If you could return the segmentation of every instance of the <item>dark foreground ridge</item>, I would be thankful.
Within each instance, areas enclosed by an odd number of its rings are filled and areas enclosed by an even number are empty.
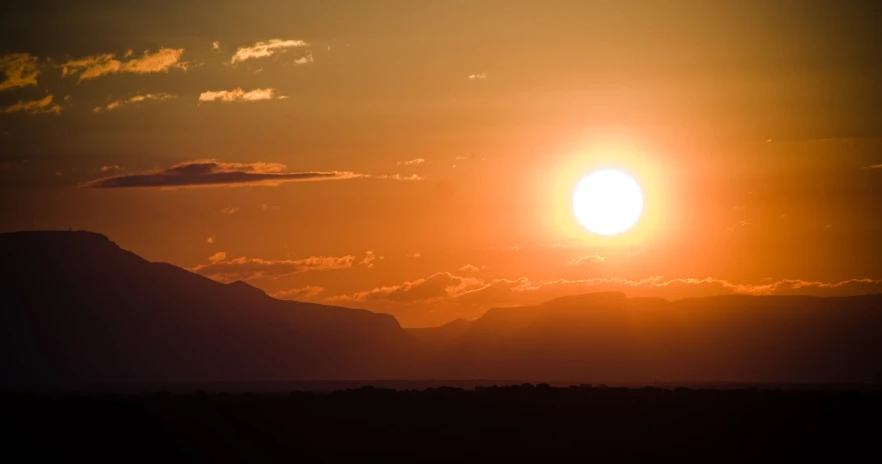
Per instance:
[[[557,388],[540,384],[505,387],[480,387],[470,390],[445,387],[413,392],[368,387],[328,393],[296,392],[274,395],[216,393],[64,396],[21,394],[0,395],[5,422],[14,425],[3,434],[4,453],[37,462],[86,459],[90,462],[351,462],[363,458],[375,462],[550,462],[555,459],[574,458],[604,462],[656,461],[661,462],[775,462],[816,461],[846,462],[877,454],[878,418],[882,412],[882,391],[804,390],[645,388],[638,389],[580,386]]]
[[[690,382],[882,383],[882,295],[827,298],[728,296],[671,301],[649,298],[626,298],[622,293],[601,293],[562,298],[535,306],[490,309],[480,318],[427,329],[403,329],[392,316],[361,310],[275,299],[243,282],[223,284],[169,264],[148,262],[96,233],[44,231],[0,234],[0,387],[5,390],[28,390],[36,386],[65,386],[101,384],[213,384],[219,382],[274,382],[320,380],[380,380],[471,379],[626,383]]]

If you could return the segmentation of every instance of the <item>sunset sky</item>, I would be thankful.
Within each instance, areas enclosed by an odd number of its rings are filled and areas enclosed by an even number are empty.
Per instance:
[[[151,261],[165,261],[226,283],[242,279],[276,297],[362,308],[393,314],[406,327],[430,326],[481,315],[488,307],[538,303],[567,295],[614,289],[633,296],[680,298],[731,293],[841,295],[882,292],[882,6],[877,2],[769,2],[411,1],[185,2],[158,0],[150,2],[20,2],[0,8],[0,231],[71,228],[95,231]],[[591,233],[578,223],[572,211],[572,192],[585,174],[610,167],[631,174],[644,192],[644,213],[632,229],[609,238]]]

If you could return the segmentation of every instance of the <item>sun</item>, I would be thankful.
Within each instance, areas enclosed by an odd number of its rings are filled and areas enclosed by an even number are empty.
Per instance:
[[[589,230],[595,233],[606,236],[619,234],[629,229],[637,222],[643,210],[643,194],[637,182],[630,176],[618,170],[609,169],[594,172],[583,178],[576,187],[573,197],[573,210],[579,222]]]

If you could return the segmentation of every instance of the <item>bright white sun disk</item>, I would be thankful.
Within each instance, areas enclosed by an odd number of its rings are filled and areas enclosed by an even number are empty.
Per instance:
[[[636,223],[643,211],[643,197],[641,189],[635,180],[628,175],[619,171],[610,169],[597,171],[583,178],[576,188],[573,199],[573,207],[576,217],[581,224],[589,230],[600,235],[614,235],[626,231]]]

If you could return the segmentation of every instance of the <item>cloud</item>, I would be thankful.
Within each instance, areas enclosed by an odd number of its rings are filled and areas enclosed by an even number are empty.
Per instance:
[[[171,189],[193,187],[267,186],[275,186],[288,182],[353,179],[363,176],[350,172],[333,171],[329,172],[281,172],[286,168],[284,164],[259,162],[255,163],[227,163],[214,160],[199,160],[179,164],[162,170],[117,175],[101,178],[82,184],[82,186],[92,188],[158,188]]]
[[[442,300],[459,293],[466,289],[480,287],[480,280],[456,276],[445,271],[431,276],[427,278],[404,282],[403,284],[383,287],[377,287],[372,290],[361,292],[351,295],[342,295],[329,298],[329,301],[370,301],[381,300],[397,302],[429,302]]]
[[[241,211],[243,209],[239,207],[225,207],[218,211],[222,214],[224,214],[231,215]]]
[[[526,245],[518,244],[513,245],[502,245],[492,246],[487,249],[490,251],[520,251],[524,249]]]
[[[863,169],[882,169],[882,164],[878,164],[874,165],[864,166]]]
[[[122,106],[151,100],[160,101],[176,98],[174,95],[164,93],[152,94],[148,93],[148,94],[134,96],[128,99],[118,99],[102,107],[101,106],[93,108],[93,112],[110,111],[118,108]]]
[[[405,254],[405,257],[409,258],[413,258],[416,259],[421,257],[423,255],[419,252],[415,252],[413,253],[409,253]]]
[[[366,256],[363,260],[358,263],[364,266],[365,264],[368,268],[373,267],[373,262],[378,258],[373,250],[370,250],[366,252]]]
[[[285,99],[285,96],[276,96],[273,89],[269,88],[263,89],[255,89],[247,92],[240,88],[231,90],[205,91],[199,94],[199,102],[207,102],[218,101],[226,103],[239,102],[249,102],[280,99]]]
[[[477,272],[484,269],[488,269],[486,265],[483,265],[480,267],[474,265],[468,264],[465,265],[458,269],[459,271],[468,272]]]
[[[0,57],[0,71],[4,76],[3,80],[0,80],[0,91],[20,87],[24,87],[37,84],[36,78],[39,74],[37,67],[38,58],[26,53],[12,53]]]
[[[314,271],[334,270],[351,268],[355,262],[355,256],[349,255],[337,257],[329,256],[314,256],[298,260],[270,260],[242,257],[228,260],[225,252],[218,252],[211,256],[208,264],[200,264],[188,270],[221,282],[230,282],[238,280],[272,279]]]
[[[667,279],[663,276],[654,276],[643,279],[595,278],[576,280],[556,279],[534,282],[519,289],[524,292],[541,292],[560,295],[564,294],[583,293],[587,291],[622,291],[628,294],[637,293],[644,296],[659,296],[673,298],[727,294],[767,295],[802,295],[827,296],[882,292],[882,280],[864,279],[854,279],[838,282],[829,283],[796,279],[787,279],[749,284],[739,284],[723,279],[709,277],[701,278],[679,278]]]
[[[391,175],[374,175],[366,176],[374,179],[385,180],[413,181],[420,181],[424,178],[415,174],[408,176],[403,176],[399,174],[395,174]]]
[[[273,297],[278,299],[297,300],[310,300],[314,298],[324,291],[324,288],[319,286],[306,286],[304,287],[281,291],[272,294]]]
[[[252,45],[240,48],[236,51],[231,60],[232,64],[252,59],[269,57],[278,52],[283,52],[289,48],[308,46],[309,44],[302,40],[291,40],[274,39],[264,42],[258,42]]]
[[[350,302],[364,302],[381,301],[406,304],[448,302],[488,307],[501,304],[538,304],[558,297],[605,291],[619,291],[629,296],[660,297],[672,299],[730,294],[769,295],[841,296],[882,292],[882,280],[866,279],[853,279],[832,283],[791,279],[775,281],[767,280],[752,284],[739,284],[716,278],[679,278],[667,279],[663,276],[654,276],[641,279],[612,278],[602,277],[576,280],[554,279],[533,281],[526,277],[485,280],[442,272],[423,279],[408,281],[398,285],[378,287],[371,290],[328,298],[327,301]]]
[[[494,279],[488,283],[484,283],[476,288],[466,290],[452,296],[452,300],[458,303],[466,304],[487,305],[505,303],[511,301],[517,291],[529,284],[529,279],[522,277],[517,279]]]
[[[468,78],[471,80],[482,80],[488,78],[487,74],[482,72],[483,73],[478,73],[469,75]]]
[[[571,265],[596,264],[604,262],[606,258],[603,256],[597,254],[588,255],[579,257],[575,257],[567,263]]]
[[[102,172],[107,172],[112,171],[123,170],[123,168],[118,165],[104,165],[106,166],[102,166],[99,170]]]
[[[60,105],[52,103],[53,99],[53,95],[48,95],[40,100],[24,101],[20,101],[12,105],[3,108],[2,113],[10,113],[23,112],[27,114],[41,114],[52,113],[57,115],[61,113],[62,109]]]
[[[295,65],[302,65],[312,63],[314,62],[313,54],[309,51],[305,56],[298,58],[293,61]]]
[[[401,161],[397,162],[398,167],[399,166],[406,165],[414,165],[421,164],[426,162],[426,160],[422,158],[417,158],[411,160],[405,161]]]
[[[206,241],[207,244],[213,244],[214,242],[215,237],[213,236],[211,236],[207,238]]]
[[[62,65],[62,76],[79,74],[79,81],[97,78],[104,75],[120,73],[132,73],[141,74],[167,72],[171,69],[187,70],[187,63],[179,62],[184,49],[161,48],[156,52],[151,54],[149,51],[145,51],[142,57],[121,61],[116,59],[114,54],[106,54],[89,56],[75,60],[70,60]],[[130,50],[122,57],[125,59],[132,55]]]
[[[212,45],[212,49],[214,50],[218,50],[220,46],[220,45],[219,41],[213,41]]]

